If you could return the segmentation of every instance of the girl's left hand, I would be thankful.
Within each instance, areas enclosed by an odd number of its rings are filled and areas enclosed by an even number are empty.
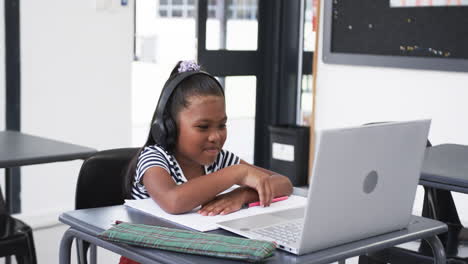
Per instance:
[[[237,211],[242,208],[242,207],[245,202],[245,197],[244,190],[239,188],[227,193],[219,195],[211,201],[203,205],[201,209],[197,212],[200,214],[205,216],[224,215]]]

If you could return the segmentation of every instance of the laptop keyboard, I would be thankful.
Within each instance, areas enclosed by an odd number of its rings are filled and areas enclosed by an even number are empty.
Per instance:
[[[296,242],[299,240],[301,232],[303,225],[303,218],[299,219],[266,227],[253,230],[251,232],[273,239],[275,241],[280,241],[287,244],[291,244]]]

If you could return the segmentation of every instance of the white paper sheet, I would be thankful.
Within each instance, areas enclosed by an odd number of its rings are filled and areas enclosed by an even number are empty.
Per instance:
[[[185,226],[203,232],[213,230],[218,228],[216,224],[218,222],[240,218],[259,214],[268,213],[294,208],[304,207],[306,203],[306,198],[300,196],[292,195],[286,200],[273,203],[268,207],[263,207],[257,206],[246,209],[242,209],[236,212],[227,215],[207,216],[203,216],[197,213],[197,209],[193,210],[192,212],[178,215],[174,215],[167,213],[156,204],[151,198],[138,200],[126,200],[125,205],[142,211],[150,214]]]

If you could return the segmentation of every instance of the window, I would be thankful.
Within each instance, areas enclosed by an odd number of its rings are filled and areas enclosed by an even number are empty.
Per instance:
[[[317,13],[316,15],[317,9],[316,11],[317,3],[318,5],[317,0],[305,0],[305,4],[304,25],[304,51],[314,51],[315,47],[316,25],[315,26],[316,20],[315,22]]]
[[[257,0],[210,0],[208,3],[208,18],[218,18],[222,16],[222,13],[227,13],[227,19],[240,19],[257,20]],[[162,17],[195,17],[195,0],[161,0],[159,3],[158,14]],[[224,6],[226,10],[219,9]]]
[[[228,4],[228,18],[231,19],[241,19],[256,20],[257,18],[257,11],[258,1],[256,0],[232,0],[230,1],[226,1]]]
[[[317,0],[305,0],[304,28],[304,34],[303,32],[304,39],[303,46],[304,48],[303,59],[311,58],[315,47],[316,25],[315,27],[316,9],[318,2]],[[300,92],[301,101],[297,103],[301,103],[300,112],[300,117],[299,124],[304,125],[310,125],[313,106],[313,96],[312,85],[313,79],[311,73],[302,75],[302,86]],[[312,70],[312,60],[310,60],[310,63],[305,63],[306,67],[310,67]]]
[[[228,132],[228,136],[224,148],[230,150],[244,160],[252,164],[254,160],[255,117],[256,115],[255,105],[256,107],[256,86],[257,80],[255,76],[231,76],[223,78],[225,83],[226,111],[228,118],[227,126]]]
[[[257,21],[258,0],[230,0],[226,1],[222,0],[214,0],[209,1],[208,10],[208,15],[206,31],[206,50],[257,50],[258,34],[258,19]]]
[[[157,12],[161,18],[169,18],[173,17],[180,18],[195,18],[195,4],[196,4],[194,0],[159,0],[159,6]]]
[[[135,12],[135,60],[132,65],[132,146],[142,146],[149,132],[149,125],[163,86],[176,62],[180,60],[195,60],[197,56],[196,45],[196,22],[195,18],[196,8],[196,1],[180,0],[137,0]],[[185,12],[192,12],[190,16]]]
[[[231,132],[225,145],[246,160],[261,166],[268,166],[269,144],[266,136],[268,125],[280,122],[300,122],[300,118],[312,112],[312,57],[314,45],[313,12],[316,0],[285,0],[280,2],[265,0],[210,0],[201,2],[193,0],[138,0],[136,9],[135,60],[133,67],[133,101],[134,143],[138,147],[148,134],[149,122],[153,113],[163,84],[176,61],[183,59],[196,59],[211,73],[223,77],[220,81],[225,83],[227,107],[229,117],[228,126]],[[291,52],[287,47],[291,40],[304,54],[303,58],[304,70],[300,65],[294,64],[294,57],[288,54],[298,55],[297,49]],[[295,66],[294,73],[283,71],[279,75],[272,65],[284,67]],[[270,44],[275,47],[261,52],[257,49],[260,44],[264,47]],[[284,92],[284,87],[297,88],[292,92]],[[253,147],[248,150],[235,148],[246,145]],[[282,101],[281,107],[275,109],[275,101]],[[246,144],[235,144],[237,140],[245,139]],[[260,15],[265,25],[259,25],[258,20]],[[298,5],[303,8],[304,14],[298,12]],[[240,92],[247,94],[242,99],[238,96]],[[201,19],[196,24],[196,15]],[[256,97],[257,93],[262,94],[262,98]],[[278,52],[289,56],[278,56]]]

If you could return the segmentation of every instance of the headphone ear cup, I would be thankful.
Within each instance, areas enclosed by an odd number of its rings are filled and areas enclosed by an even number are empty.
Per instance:
[[[164,140],[166,136],[165,130],[161,120],[155,120],[151,127],[151,135],[155,143],[162,145],[163,142],[164,144]]]
[[[174,120],[171,118],[169,117],[164,119],[165,133],[165,138],[166,148],[168,148],[170,150],[174,148],[176,144],[177,132],[176,124]]]

